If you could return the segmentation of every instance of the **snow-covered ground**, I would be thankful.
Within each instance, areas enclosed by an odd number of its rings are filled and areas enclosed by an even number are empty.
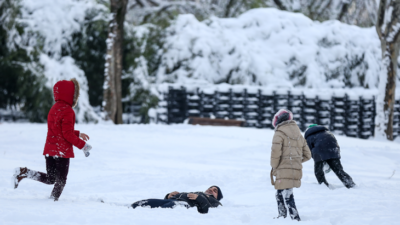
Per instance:
[[[98,224],[256,224],[283,224],[298,223],[289,219],[273,219],[277,214],[274,188],[270,183],[269,172],[270,150],[273,131],[256,129],[178,125],[169,126],[161,125],[76,125],[76,128],[90,135],[90,143],[93,147],[90,157],[86,158],[80,150],[75,150],[76,158],[72,160],[67,184],[58,203],[47,199],[53,187],[30,180],[23,180],[18,189],[14,190],[11,186],[11,176],[15,167],[23,166],[45,172],[45,162],[42,153],[48,126],[44,124],[0,124],[0,224]],[[350,190],[346,189],[333,173],[329,173],[326,179],[336,187],[333,191],[317,184],[313,171],[313,161],[304,163],[304,175],[301,188],[293,190],[299,212],[304,224],[398,224],[398,214],[400,194],[400,144],[357,139],[337,136],[342,149],[342,163],[346,172],[352,176],[358,187]],[[156,209],[140,208],[134,210],[123,205],[139,200],[149,198],[163,198],[166,193],[174,191],[202,191],[215,184],[220,186],[224,195],[222,201],[223,207],[211,209],[207,215],[199,214],[195,208]],[[99,197],[107,203],[98,202]]]

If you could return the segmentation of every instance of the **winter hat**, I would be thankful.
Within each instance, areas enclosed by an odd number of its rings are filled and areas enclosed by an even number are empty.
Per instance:
[[[312,124],[307,127],[310,128],[311,128],[315,126],[318,126],[318,124]]]
[[[60,80],[62,81],[59,81],[54,85],[53,90],[54,99],[56,102],[59,101],[63,101],[72,106],[74,102],[74,97],[75,87],[74,82],[65,80]]]
[[[279,124],[285,121],[289,120],[293,120],[293,116],[292,112],[286,109],[281,109],[274,115],[272,123],[273,127],[275,127]]]
[[[218,189],[218,193],[217,200],[219,200],[220,201],[223,197],[223,195],[220,188],[217,186],[215,185],[210,187],[216,187]]]

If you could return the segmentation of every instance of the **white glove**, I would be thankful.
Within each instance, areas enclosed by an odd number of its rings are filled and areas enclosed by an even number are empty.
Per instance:
[[[82,150],[84,153],[87,158],[90,154],[89,152],[92,148],[92,146],[86,143],[84,147],[83,146]]]
[[[324,161],[323,164],[323,169],[325,174],[329,173],[331,170],[331,169],[328,163]]]

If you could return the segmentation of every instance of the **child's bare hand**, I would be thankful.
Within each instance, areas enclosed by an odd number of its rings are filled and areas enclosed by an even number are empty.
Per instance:
[[[84,141],[88,141],[90,139],[88,135],[84,133],[80,133],[80,139],[81,137]]]
[[[196,200],[198,196],[199,195],[191,193],[186,196],[191,200]]]
[[[173,192],[171,192],[168,197],[168,199],[172,197],[177,194],[179,194],[179,192],[175,191]]]

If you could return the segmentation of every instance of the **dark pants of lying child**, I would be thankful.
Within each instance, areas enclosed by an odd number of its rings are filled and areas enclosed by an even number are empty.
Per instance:
[[[315,162],[315,166],[314,171],[315,171],[315,175],[319,184],[323,183],[329,187],[329,185],[325,177],[324,168],[323,170],[324,164],[325,161],[333,171],[342,182],[347,188],[351,188],[355,186],[355,183],[354,183],[352,178],[343,170],[343,166],[341,164],[340,159],[329,159],[324,161]]]
[[[183,206],[187,208],[191,208],[190,207],[186,202],[177,200],[175,199],[148,199],[144,200],[138,201],[131,205],[133,209],[140,206],[142,207],[159,208],[174,208],[177,206]]]
[[[276,198],[278,205],[278,210],[279,214],[278,218],[281,217],[287,218],[287,210],[285,206],[285,201],[287,206],[288,207],[291,218],[291,219],[300,221],[300,219],[295,203],[293,194],[293,190],[291,187],[290,189],[278,190],[277,189]]]

